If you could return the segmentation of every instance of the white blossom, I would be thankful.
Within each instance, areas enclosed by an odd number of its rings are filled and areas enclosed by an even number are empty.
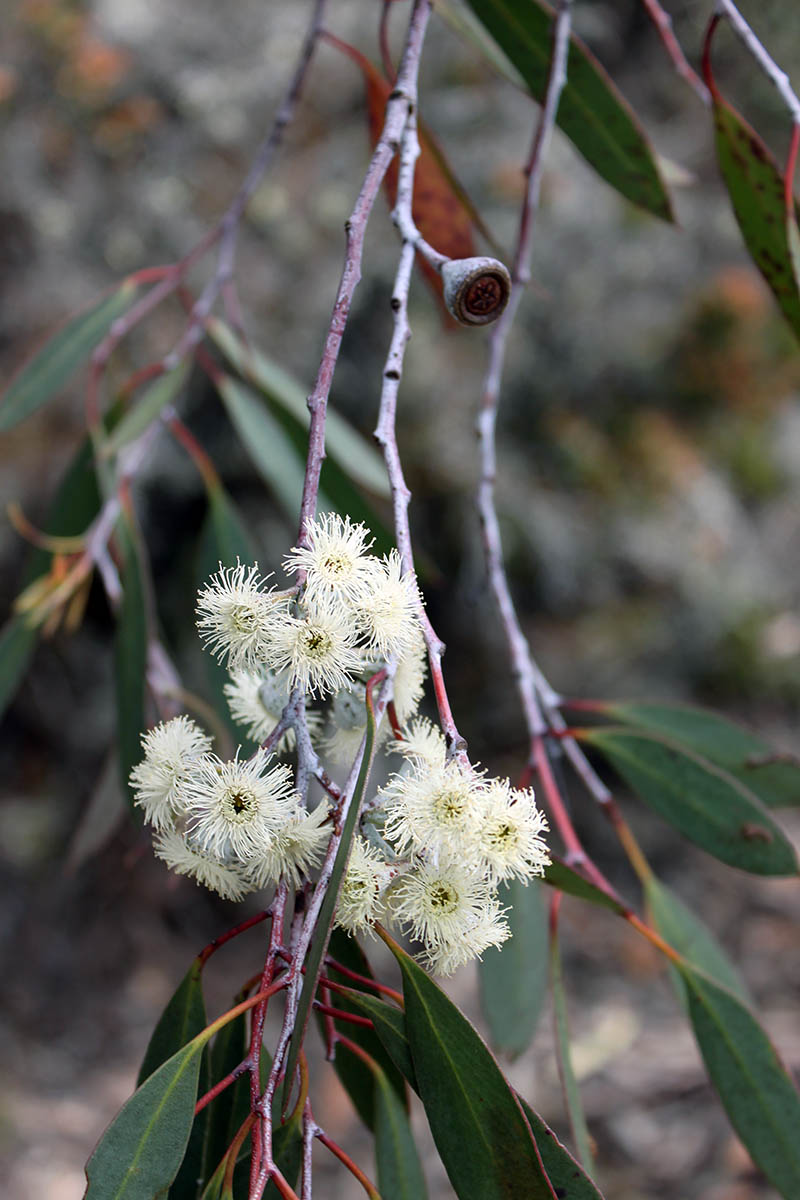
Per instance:
[[[376,848],[372,846],[358,834],[352,844],[346,870],[342,882],[336,908],[335,923],[352,934],[367,931],[383,914],[384,906],[383,893],[392,876],[393,872]]]
[[[249,567],[237,560],[236,567],[221,568],[198,594],[197,609],[197,626],[205,646],[221,661],[227,661],[229,669],[252,668],[265,661],[271,641],[271,630],[276,611],[283,599],[271,591],[262,590],[267,578],[260,574],[257,563]]]
[[[496,898],[485,880],[459,863],[451,861],[438,864],[422,863],[401,876],[391,889],[388,898],[393,918],[404,926],[413,938],[424,943],[430,961],[436,961],[439,956],[450,966],[456,945],[462,941],[470,948],[469,958],[481,951],[472,947],[480,944],[483,934],[476,938],[476,931],[487,929],[502,918]]]
[[[174,830],[167,830],[154,837],[154,851],[175,873],[189,876],[226,899],[238,901],[252,889],[241,864],[224,862],[193,844],[185,835]]]
[[[246,727],[248,737],[257,742],[263,742],[276,726],[290,697],[291,676],[286,672],[279,674],[263,666],[254,671],[240,670],[232,672],[230,682],[223,688],[233,720]],[[288,728],[274,747],[275,752],[293,747],[295,743],[294,729]],[[321,719],[318,713],[309,710],[306,717],[309,729],[313,736],[319,726]]]
[[[512,788],[508,781],[495,780],[488,784],[485,794],[479,845],[483,863],[493,881],[498,882],[514,876],[525,882],[533,877],[542,875],[550,860],[547,846],[542,836],[548,829],[546,818],[537,807],[532,790],[521,791]]]
[[[360,523],[352,523],[348,517],[343,518],[336,513],[326,513],[308,521],[305,530],[307,545],[294,548],[284,561],[284,568],[290,572],[304,571],[306,575],[306,594],[310,600],[335,594],[340,600],[359,601],[369,584],[372,560],[368,553],[372,540],[367,541],[369,531]]]
[[[350,614],[327,599],[308,606],[300,616],[293,616],[286,611],[275,625],[268,661],[271,668],[278,673],[289,673],[292,687],[298,685],[309,694],[322,696],[345,687],[350,680],[351,674],[359,670],[363,660],[355,648],[357,630]]]
[[[425,963],[433,973],[445,976],[450,975],[459,967],[475,958],[480,958],[484,950],[491,946],[500,946],[512,935],[496,898],[490,898],[486,907],[474,920],[467,922],[455,940],[426,945]]]
[[[426,765],[431,768],[444,767],[446,760],[446,744],[442,731],[427,718],[415,718],[403,732],[403,737],[392,741],[389,745],[388,749],[419,765]]]
[[[421,633],[419,629],[409,649],[398,659],[393,685],[393,694],[395,710],[400,724],[404,725],[416,712],[424,693],[424,687],[427,670],[427,650]]]
[[[178,814],[177,800],[180,787],[195,763],[211,750],[211,739],[189,716],[181,715],[154,727],[142,736],[143,760],[131,770],[130,783],[135,792],[135,804],[144,810],[144,820],[158,830],[168,829]]]
[[[356,611],[359,624],[371,650],[383,657],[400,656],[412,650],[419,640],[419,625],[417,611],[420,600],[416,582],[413,572],[404,572],[399,552],[395,550],[381,560],[372,559],[369,586],[359,598]]]
[[[330,808],[326,801],[322,801],[310,814],[303,806],[298,804],[290,817],[277,831],[266,854],[262,857],[252,860],[249,865],[248,876],[255,888],[263,888],[283,878],[296,890],[309,875],[311,870],[318,866],[331,835]]]
[[[425,849],[435,856],[441,855],[475,859],[482,821],[481,802],[482,782],[479,776],[455,761],[436,766],[420,761],[413,764],[410,771],[394,775],[381,793],[385,800],[387,813],[385,827],[386,838],[395,843],[398,854]]]
[[[232,858],[244,861],[269,853],[277,833],[293,814],[296,802],[291,769],[283,764],[269,768],[272,755],[260,750],[250,760],[225,762],[212,755],[200,760],[181,788],[180,797],[187,815],[187,827],[193,844],[200,850],[222,860]]]

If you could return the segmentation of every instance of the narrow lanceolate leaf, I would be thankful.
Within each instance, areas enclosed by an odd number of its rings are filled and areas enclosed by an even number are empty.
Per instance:
[[[792,236],[786,213],[783,177],[780,168],[760,137],[739,114],[720,94],[713,76],[710,60],[711,41],[718,22],[712,20],[706,39],[703,57],[703,73],[712,96],[716,147],[719,166],[729,194],[736,219],[748,251],[774,295],[785,317],[796,336],[800,337],[800,296],[792,256]]]
[[[103,454],[109,457],[139,437],[160,414],[167,405],[172,403],[185,384],[190,368],[190,363],[182,363],[176,368],[162,375],[148,386],[132,408],[127,411],[103,445]]]
[[[219,1094],[207,1107],[208,1118],[205,1131],[202,1176],[209,1180],[223,1158],[235,1135],[250,1111],[249,1075],[245,1073],[231,1085]],[[209,1077],[212,1085],[224,1078],[245,1058],[247,1051],[247,1031],[245,1018],[243,1014],[224,1026],[216,1036],[210,1048],[209,1063]]]
[[[733,1126],[753,1159],[785,1200],[795,1200],[800,1194],[800,1096],[769,1038],[748,1009],[735,996],[706,977],[686,966],[681,971],[687,994],[690,1018],[705,1065]]]
[[[402,1011],[370,994],[351,990],[349,994],[349,1001],[352,1007],[371,1019],[376,1034],[394,1064],[415,1092],[420,1093],[406,1032],[405,1017]]]
[[[663,884],[651,875],[644,882],[645,899],[654,924],[660,935],[690,963],[730,991],[746,1004],[750,999],[744,984],[735,966],[711,932],[689,908]],[[677,986],[680,998],[685,1001],[685,989],[679,972],[671,965],[670,972]]]
[[[510,906],[507,916],[512,935],[499,949],[491,947],[484,952],[479,969],[482,1008],[489,1027],[493,1047],[512,1056],[522,1053],[530,1042],[540,1015],[547,988],[547,912],[540,884],[536,882],[526,886],[515,880],[498,888],[498,896],[504,907]]]
[[[571,867],[554,857],[544,874],[543,881],[557,890],[577,897],[599,906],[607,908],[619,915],[623,915],[631,910],[618,896],[608,894],[587,879],[576,869]]]
[[[199,962],[195,960],[166,1006],[152,1034],[138,1077],[137,1086],[141,1084],[163,1063],[204,1029],[206,1025],[206,1014],[202,986],[201,968]]]
[[[550,964],[553,998],[553,1008],[559,1069],[570,1125],[580,1161],[586,1172],[593,1173],[594,1167],[590,1136],[586,1122],[578,1084],[573,1069],[569,1033],[566,998],[563,980],[557,930],[550,939]]]
[[[696,752],[738,779],[768,807],[800,805],[800,760],[787,762],[788,756],[782,756],[766,741],[734,722],[707,710],[689,705],[665,704],[598,702],[591,709],[623,723],[641,727],[664,735]]]
[[[0,431],[8,430],[59,394],[75,372],[108,332],[113,322],[129,308],[138,293],[138,287],[126,279],[118,289],[91,308],[72,319],[58,331],[18,373],[0,399]]]
[[[338,1041],[334,1050],[334,1066],[338,1076],[361,1118],[370,1129],[374,1129],[375,1117],[375,1075],[362,1059]],[[335,1027],[370,1054],[395,1088],[400,1104],[407,1105],[404,1079],[373,1030],[344,1021],[334,1021]],[[329,954],[343,966],[368,978],[373,978],[370,966],[356,939],[341,929],[333,929],[329,945]],[[361,985],[338,973],[329,963],[324,973],[331,979],[358,991]],[[337,990],[334,999],[336,1007],[351,1012],[360,1012],[359,1008]],[[364,984],[363,990],[372,995]]]
[[[561,96],[557,117],[559,126],[598,174],[627,199],[668,222],[673,219],[670,200],[660,174],[654,153],[634,113],[588,48],[576,37],[572,35],[567,64],[567,82]],[[545,96],[552,46],[553,10],[541,0],[467,0],[470,6],[524,80],[533,97],[541,102]]]
[[[13,617],[6,624],[0,633],[0,716],[14,697],[31,660],[37,641],[36,631],[28,627],[22,617]]]
[[[518,1097],[519,1101],[537,1144],[545,1170],[559,1200],[604,1200],[596,1185],[558,1139],[554,1133],[522,1097]]]
[[[131,769],[141,758],[141,735],[145,726],[144,704],[148,638],[147,621],[147,602],[140,558],[142,552],[137,531],[127,517],[123,516],[119,529],[119,539],[122,556],[121,580],[124,593],[117,617],[115,641],[115,675],[117,718],[117,740],[121,783],[125,794],[130,797],[129,778]]]
[[[202,1054],[206,1043],[201,1036],[190,1042],[160,1066],[138,1089],[123,1107],[106,1131],[86,1166],[88,1186],[84,1200],[152,1200],[163,1195],[175,1179],[185,1154],[193,1122]]]
[[[232,423],[243,445],[257,469],[290,518],[294,520],[300,507],[304,481],[304,460],[300,459],[296,447],[279,422],[268,409],[263,398],[246,385],[227,375],[223,375],[218,382],[219,392]]]
[[[379,1189],[382,1200],[426,1200],[428,1194],[419,1158],[412,1134],[406,1109],[395,1088],[381,1069],[377,1068],[375,1072],[375,1152]]]
[[[307,404],[307,392],[296,379],[255,348],[244,346],[230,328],[218,319],[212,318],[207,324],[208,332],[219,349],[241,376],[289,414],[307,430],[310,420]],[[329,407],[326,419],[326,450],[356,482],[374,494],[388,497],[390,493],[385,466],[380,454],[339,414]]]
[[[596,749],[610,762],[632,789],[664,819],[697,845],[728,864],[757,874],[770,875],[788,875],[797,873],[797,860],[791,844],[758,799],[734,778],[702,757],[672,741],[652,734],[611,727],[580,731],[580,740]]]
[[[305,974],[299,999],[294,1028],[287,1055],[282,1109],[286,1110],[293,1085],[295,1072],[319,978],[323,959],[327,950],[341,881],[345,870],[371,765],[375,736],[375,723],[369,688],[368,687],[366,711],[367,722],[364,752],[353,795],[349,805],[325,894],[321,904],[305,967]]]
[[[420,1093],[436,1145],[459,1200],[507,1200],[523,1196],[528,1200],[556,1200],[556,1194],[548,1180],[530,1130],[517,1099],[482,1039],[437,985],[396,943],[390,945],[402,969],[406,1027]]]

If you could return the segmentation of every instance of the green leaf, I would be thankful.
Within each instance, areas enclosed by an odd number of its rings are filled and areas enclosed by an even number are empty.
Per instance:
[[[313,937],[306,960],[305,974],[298,1004],[294,1028],[287,1055],[282,1108],[286,1109],[294,1081],[294,1074],[317,987],[323,959],[327,950],[341,880],[345,870],[371,765],[375,736],[375,721],[368,688],[367,694],[366,715],[367,719],[365,747],[353,795],[348,808],[326,891],[320,907]]]
[[[202,975],[199,960],[195,959],[162,1013],[150,1039],[138,1077],[137,1086],[141,1085],[157,1068],[204,1029],[206,1025],[206,1013],[202,987]]]
[[[435,1143],[459,1200],[505,1200],[523,1196],[528,1200],[555,1200],[555,1194],[547,1178],[537,1148],[516,1097],[482,1039],[444,993],[396,943],[389,943],[402,969],[407,1034],[421,1095]]]
[[[334,1051],[334,1066],[338,1076],[361,1118],[370,1129],[374,1129],[374,1074],[362,1059],[338,1042]],[[406,1104],[405,1084],[402,1076],[375,1033],[367,1028],[340,1021],[334,1021],[336,1028],[367,1051],[382,1069],[395,1089],[402,1105]],[[344,966],[369,978],[373,978],[370,966],[356,939],[340,929],[333,929],[329,945],[329,954]],[[327,964],[326,973],[332,980],[343,983],[356,991],[368,989],[336,971],[335,967]],[[339,991],[333,994],[332,1002],[336,1007],[349,1012],[359,1012],[358,1007]]]
[[[585,1171],[590,1174],[594,1169],[590,1135],[586,1122],[579,1089],[572,1065],[565,991],[563,981],[558,937],[556,930],[550,940],[550,963],[557,1051],[560,1075],[571,1128],[580,1161]]]
[[[143,393],[135,405],[128,410],[116,426],[113,432],[103,446],[103,455],[109,457],[140,436],[159,415],[166,406],[172,403],[185,384],[191,364],[187,361],[156,379]]]
[[[564,893],[572,895],[601,907],[607,908],[619,915],[623,915],[631,909],[620,900],[609,895],[588,880],[580,873],[554,856],[551,863],[546,869],[543,878],[543,882]]]
[[[527,887],[515,880],[498,888],[498,896],[504,907],[510,907],[507,916],[512,936],[499,948],[491,947],[484,952],[479,968],[482,1009],[490,1030],[492,1046],[496,1049],[517,1057],[530,1043],[540,1015],[547,988],[547,957],[548,925],[547,910],[540,885],[534,882]]]
[[[250,1076],[246,1073],[215,1098],[207,1107],[208,1118],[206,1126],[203,1156],[203,1176],[208,1179],[219,1165],[237,1132],[250,1111]],[[210,1048],[209,1063],[209,1075],[213,1085],[227,1076],[247,1055],[247,1030],[244,1013],[224,1026],[216,1036]]]
[[[222,353],[242,377],[260,390],[307,430],[311,422],[307,406],[307,392],[295,378],[274,363],[258,350],[244,345],[227,325],[212,317],[207,324],[208,332]],[[346,472],[356,482],[374,494],[389,498],[390,490],[385,465],[381,456],[342,416],[329,406],[326,418],[326,451]]]
[[[697,845],[728,864],[757,874],[770,875],[788,875],[797,873],[797,860],[792,846],[758,799],[735,779],[700,756],[665,738],[615,727],[581,730],[580,740],[596,749],[608,759],[630,787],[664,819]]]
[[[690,963],[725,987],[746,1004],[751,1000],[736,968],[711,932],[687,906],[663,884],[651,875],[644,882],[645,899],[655,927],[664,939]],[[685,991],[678,971],[670,965],[670,973],[677,985],[680,998],[685,1001]]]
[[[74,372],[108,333],[114,321],[130,307],[138,292],[138,286],[126,279],[113,293],[62,326],[14,378],[0,400],[0,431],[8,430],[56,396],[68,382]]]
[[[563,1145],[559,1141],[554,1133],[522,1097],[518,1097],[535,1140],[547,1174],[559,1200],[603,1200],[601,1193],[591,1179]]]
[[[117,739],[121,782],[124,794],[130,798],[129,778],[131,770],[141,758],[141,736],[145,726],[144,710],[148,639],[147,616],[147,599],[141,564],[142,549],[139,543],[139,534],[128,516],[123,514],[118,530],[122,561],[121,579],[123,590],[122,601],[118,612],[115,640],[115,676],[117,719]]]
[[[369,994],[351,990],[349,1000],[352,1007],[371,1019],[377,1036],[394,1064],[415,1092],[419,1093],[419,1088],[407,1038],[405,1019],[403,1012]]]
[[[616,703],[598,704],[593,710],[624,723],[641,727],[666,736],[696,752],[738,779],[768,807],[800,805],[800,764],[777,761],[774,749],[769,743],[736,723],[702,708],[680,704]]]
[[[792,258],[793,241],[787,216],[783,176],[781,170],[759,135],[720,94],[713,77],[710,61],[710,44],[716,23],[709,27],[703,56],[703,68],[705,79],[711,93],[718,164],[726,185],[736,219],[749,253],[774,295],[785,317],[796,336],[800,337],[800,295]]]
[[[557,123],[590,165],[613,187],[631,202],[668,221],[673,220],[670,200],[648,140],[634,113],[599,63],[580,39],[572,35],[567,64],[567,81],[561,96],[557,117]],[[545,96],[552,48],[553,10],[541,0],[467,0],[470,6],[524,80],[533,97],[541,102]]]
[[[754,1017],[737,997],[686,965],[681,971],[687,993],[690,1018],[705,1065],[733,1126],[755,1162],[786,1200],[795,1200],[800,1194],[800,1096],[771,1042]]]
[[[0,633],[0,714],[1,716],[16,693],[33,655],[37,641],[37,632],[26,625],[22,617],[12,617],[5,625]]]
[[[303,1143],[302,1118],[299,1114],[282,1125],[276,1124],[273,1137],[273,1153],[276,1164],[290,1186],[294,1188],[298,1179],[302,1163]],[[275,1183],[271,1180],[265,1191],[265,1200],[280,1200],[280,1194]]]
[[[122,1108],[106,1131],[85,1167],[88,1183],[85,1200],[153,1200],[166,1192],[175,1178],[185,1154],[193,1123],[201,1060],[206,1041],[202,1036],[188,1043],[151,1074]]]
[[[377,1167],[378,1185],[382,1200],[426,1200],[428,1193],[405,1107],[385,1073],[378,1068],[375,1072],[375,1154]]]
[[[222,375],[217,384],[220,396],[243,445],[262,477],[274,493],[289,517],[294,520],[299,512],[303,490],[305,470],[305,459],[300,457],[291,439],[260,397],[246,385],[228,375]]]

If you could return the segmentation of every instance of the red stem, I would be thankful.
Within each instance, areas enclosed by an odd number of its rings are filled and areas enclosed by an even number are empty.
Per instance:
[[[316,1010],[333,1018],[372,1029],[374,1028],[373,1022],[368,1018],[364,1017],[330,1006],[315,999],[314,1006]]]
[[[201,969],[214,953],[229,941],[272,916],[272,909],[271,907],[251,917],[212,940],[203,950],[198,957],[199,965]]]
[[[223,1091],[249,1070],[250,1064],[249,1059],[245,1058],[233,1070],[210,1089],[197,1101],[194,1111],[196,1115],[212,1101]]]
[[[350,969],[331,957],[326,957],[327,966],[345,977],[381,993],[388,995],[402,1007],[403,1003],[402,994],[394,989],[370,977],[364,976]],[[327,977],[324,982],[335,990],[341,990],[342,985],[337,984]]]
[[[370,1180],[345,1151],[322,1130],[318,1129],[315,1136],[334,1154],[359,1182],[372,1200],[381,1200],[380,1195]]]

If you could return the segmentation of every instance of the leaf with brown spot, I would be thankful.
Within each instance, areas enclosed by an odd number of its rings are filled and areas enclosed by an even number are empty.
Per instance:
[[[798,244],[796,210],[787,214],[784,179],[780,168],[761,138],[721,95],[714,79],[710,59],[711,42],[719,19],[713,18],[708,27],[703,54],[703,72],[705,81],[711,93],[718,163],[730,197],[734,213],[748,251],[774,295],[784,316],[800,339],[800,293],[793,260],[793,250]]]

